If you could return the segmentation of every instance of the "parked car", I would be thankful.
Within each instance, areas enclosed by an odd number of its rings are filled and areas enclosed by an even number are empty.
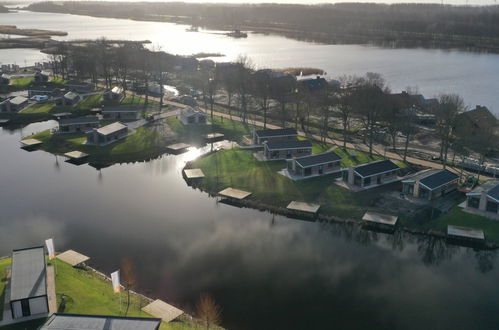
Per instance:
[[[46,95],[35,95],[31,97],[30,100],[35,101],[39,103],[45,102],[49,100],[49,97]]]

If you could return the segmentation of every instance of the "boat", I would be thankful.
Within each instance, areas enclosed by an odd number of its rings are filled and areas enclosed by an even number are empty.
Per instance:
[[[235,38],[247,38],[248,36],[248,34],[239,30],[234,30],[234,31],[227,33],[227,36]]]
[[[188,28],[184,31],[189,32],[199,32],[199,28],[196,26],[192,26]]]

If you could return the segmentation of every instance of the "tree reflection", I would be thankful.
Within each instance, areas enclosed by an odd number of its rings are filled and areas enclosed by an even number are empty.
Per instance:
[[[497,254],[497,250],[475,250],[475,257],[477,261],[477,265],[476,269],[482,273],[487,273],[493,270],[494,268],[494,264]]]

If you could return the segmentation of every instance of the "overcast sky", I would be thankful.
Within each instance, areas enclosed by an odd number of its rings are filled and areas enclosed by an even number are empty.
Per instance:
[[[306,4],[325,3],[348,2],[389,3],[441,3],[442,0],[362,0],[358,1],[354,0],[347,1],[343,0],[266,0],[268,1],[262,0],[108,0],[111,1],[128,1],[132,2],[147,1],[153,2],[178,1],[201,3],[213,2],[240,3],[267,3],[271,2],[276,3],[283,3]],[[464,4],[475,5],[486,5],[495,4],[498,0],[443,0],[444,4],[466,5]],[[46,0],[6,0],[10,2],[35,2],[44,1]]]

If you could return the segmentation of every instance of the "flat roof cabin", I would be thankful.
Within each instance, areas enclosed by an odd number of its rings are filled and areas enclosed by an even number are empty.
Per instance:
[[[428,170],[420,172],[413,176],[405,179],[402,182],[402,191],[404,194],[411,195],[414,197],[426,200],[433,200],[457,189],[457,184],[460,177],[456,174],[444,169],[440,170],[436,169],[434,170]]]
[[[296,129],[288,128],[282,129],[273,129],[257,130],[253,131],[253,144],[257,145],[261,145],[265,142],[274,142],[292,140],[296,140],[298,134]]]
[[[123,88],[116,86],[109,90],[105,91],[103,94],[104,100],[112,100],[110,101],[116,100],[120,100],[123,96]]]
[[[59,330],[63,329],[80,330],[123,330],[127,329],[140,330],[158,330],[161,323],[161,319],[157,318],[129,317],[118,316],[96,315],[70,314],[62,314],[56,313],[51,316],[39,330]]]
[[[0,112],[18,112],[28,104],[28,99],[22,96],[16,96],[16,97],[9,99],[5,100],[2,102],[0,102]]]
[[[56,133],[65,133],[82,132],[86,132],[98,127],[100,122],[98,116],[86,116],[84,117],[59,119],[58,122],[59,127]]]
[[[366,164],[350,167],[343,172],[343,180],[349,184],[364,189],[370,188],[389,183],[394,182],[398,180],[398,171],[401,168],[390,160],[380,160]]]
[[[273,142],[264,142],[264,155],[266,160],[279,160],[290,159],[294,157],[300,157],[310,155],[312,152],[312,143],[307,140],[291,140],[293,141]]]
[[[488,217],[499,220],[499,180],[494,180],[486,182],[485,184],[479,186],[470,192],[466,194],[467,198],[466,203],[466,209],[470,210],[477,211],[481,214]]]
[[[127,120],[134,120],[138,119],[141,108],[136,106],[105,106],[102,110],[102,115],[104,119]]]
[[[324,175],[341,171],[341,167],[340,165],[342,158],[334,152],[326,152],[324,153],[296,158],[288,160],[287,168],[289,173],[292,175],[301,177],[316,176]]]
[[[185,125],[197,125],[201,124],[202,125],[207,124],[207,115],[203,112],[195,109],[191,107],[189,107],[181,109],[179,117],[180,121]]]
[[[45,316],[49,311],[48,307],[47,286],[47,277],[44,246],[36,247],[23,249],[13,250],[12,257],[12,265],[10,291],[10,302],[12,317],[15,319],[36,315]]]
[[[85,133],[87,137],[87,144],[91,144],[95,145],[102,146],[112,143],[124,138],[128,135],[128,127],[120,122],[116,122],[100,128],[95,128]]]

